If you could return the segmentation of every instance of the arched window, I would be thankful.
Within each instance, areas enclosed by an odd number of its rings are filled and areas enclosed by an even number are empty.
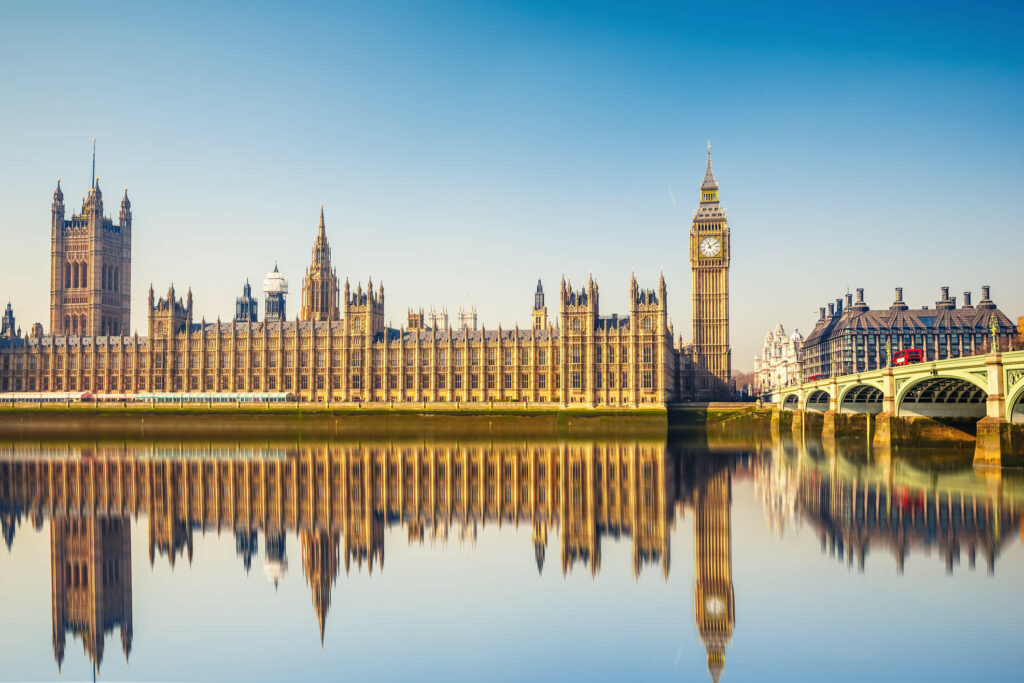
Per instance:
[[[70,262],[66,262],[64,268],[64,288],[71,288],[72,274],[72,267]]]
[[[80,334],[85,335],[87,332],[87,318],[85,314],[82,314],[80,318],[79,327]]]
[[[72,266],[72,287],[75,288],[79,287],[79,264],[75,262]]]
[[[81,283],[81,287],[87,287],[88,275],[88,265],[85,263],[82,264]]]
[[[113,291],[119,292],[119,268],[115,267],[113,270]]]
[[[71,317],[69,316],[65,316],[64,327],[64,333],[67,334],[71,329]]]
[[[78,330],[78,316],[71,317],[72,318],[70,331],[74,334],[77,334]]]

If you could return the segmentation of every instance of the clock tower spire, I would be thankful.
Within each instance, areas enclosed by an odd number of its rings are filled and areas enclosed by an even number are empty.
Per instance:
[[[711,165],[711,146],[709,141],[708,145],[706,170],[700,189],[700,202],[692,222],[690,234],[690,257],[693,293],[693,366],[695,375],[693,385],[696,397],[707,400],[728,395],[731,383],[731,349],[729,343],[729,290],[730,232],[726,215],[719,202],[719,187]]]

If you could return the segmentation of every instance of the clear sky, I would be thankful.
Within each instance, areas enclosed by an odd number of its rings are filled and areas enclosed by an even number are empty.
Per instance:
[[[1017,3],[673,3],[632,6],[598,3],[520,3],[259,3],[3,3],[0,12],[0,299],[10,299],[23,329],[38,319],[48,326],[49,206],[57,177],[62,176],[68,210],[76,210],[89,182],[91,139],[98,138],[97,170],[108,213],[114,214],[125,185],[133,202],[133,327],[143,330],[147,287],[192,286],[198,315],[229,318],[245,278],[259,284],[276,260],[291,283],[289,313],[294,316],[322,201],[338,276],[387,285],[386,317],[399,326],[409,306],[476,304],[483,324],[527,325],[536,278],[543,277],[552,313],[562,272],[579,286],[592,271],[601,288],[601,313],[626,312],[629,272],[635,269],[642,287],[654,287],[663,268],[676,332],[691,338],[688,233],[709,140],[732,230],[731,308],[734,368],[749,369],[766,330],[778,322],[808,332],[821,305],[860,285],[873,308],[891,304],[893,287],[902,285],[910,305],[933,304],[945,284],[958,295],[990,283],[996,303],[1011,317],[1024,314],[1024,57],[1018,42],[1024,12]]]

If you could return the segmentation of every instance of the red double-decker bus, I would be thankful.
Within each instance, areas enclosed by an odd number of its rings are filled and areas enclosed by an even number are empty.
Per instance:
[[[901,366],[924,362],[925,358],[923,349],[906,349],[894,352],[892,361],[894,366]]]

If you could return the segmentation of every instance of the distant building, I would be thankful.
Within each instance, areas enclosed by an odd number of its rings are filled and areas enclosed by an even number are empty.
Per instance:
[[[535,294],[535,300],[532,315],[532,326],[534,330],[541,330],[546,328],[548,324],[547,315],[547,309],[545,305],[545,299],[542,284],[540,279],[538,279],[537,288]]]
[[[253,298],[250,284],[247,280],[243,288],[242,295],[236,298],[234,322],[257,322],[257,318],[258,306],[257,301]]]
[[[956,297],[949,298],[949,287],[941,287],[941,298],[932,309],[926,306],[912,310],[903,300],[902,287],[896,287],[894,303],[886,309],[873,310],[865,303],[862,288],[858,288],[856,303],[851,294],[847,294],[845,309],[841,298],[819,309],[819,318],[814,328],[804,341],[801,361],[803,377],[843,375],[886,367],[891,362],[891,353],[904,349],[916,348],[924,350],[927,361],[974,355],[988,352],[991,347],[990,321],[994,317],[997,327],[997,338],[1003,348],[1008,348],[1015,331],[1014,325],[990,298],[990,286],[982,286],[982,299],[977,306],[971,305],[971,292],[964,292],[964,304],[957,309]]]
[[[476,331],[478,326],[476,306],[473,306],[468,310],[461,306],[458,313],[459,330],[469,330]]]
[[[20,329],[16,328],[12,306],[8,302],[2,318],[0,318],[0,337],[12,338],[16,337],[20,337]]]
[[[801,383],[802,379],[801,368],[801,354],[804,337],[797,331],[787,336],[780,321],[774,329],[766,333],[762,353],[754,359],[754,389],[758,392],[770,392],[778,388]]]
[[[286,297],[288,293],[288,283],[284,276],[280,273],[275,262],[274,270],[268,274],[263,283],[264,301],[265,310],[264,315],[265,322],[286,322]]]
[[[429,314],[429,320],[431,329],[448,329],[449,323],[449,319],[447,309],[443,308],[439,311],[431,307]]]

